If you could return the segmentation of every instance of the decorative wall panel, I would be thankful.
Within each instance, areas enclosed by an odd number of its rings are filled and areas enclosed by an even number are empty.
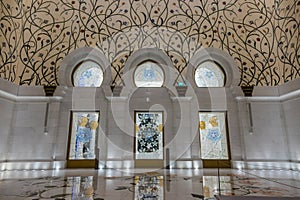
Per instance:
[[[72,112],[71,132],[70,135],[69,155],[68,160],[96,159],[95,152],[98,126],[99,122],[99,112]]]
[[[219,48],[227,52],[234,58],[241,73],[240,85],[277,85],[299,77],[300,73],[300,45],[299,41],[300,25],[300,0],[279,0],[275,1],[259,0],[168,0],[154,1],[138,0],[134,1],[124,0],[107,0],[103,1],[89,0],[55,0],[51,1],[37,0],[1,0],[0,5],[0,77],[22,85],[57,85],[57,72],[64,57],[76,48],[87,46],[98,48],[108,57],[112,64],[113,78],[113,84],[121,84],[124,64],[130,55],[137,50],[144,47],[155,47],[163,50],[171,59],[177,71],[183,76],[190,60],[197,50],[203,47],[212,47]]]
[[[162,112],[135,112],[135,122],[136,126],[135,133],[135,151],[136,159],[163,159],[163,116]]]
[[[227,138],[226,124],[225,117],[225,113],[223,112],[200,112],[199,115],[200,122],[199,123],[200,136],[201,154],[201,158],[204,159],[229,159],[228,151]]]

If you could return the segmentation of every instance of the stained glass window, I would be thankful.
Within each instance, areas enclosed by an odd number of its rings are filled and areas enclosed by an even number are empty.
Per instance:
[[[226,130],[225,113],[223,112],[201,112],[199,113],[199,117],[200,121],[199,124],[201,147],[201,158],[204,159],[229,159],[228,152],[227,139]]]
[[[96,159],[95,152],[96,140],[99,121],[99,112],[72,112],[72,123],[70,139],[69,152],[69,159],[71,160],[90,159]]]
[[[136,112],[135,115],[135,120],[136,128],[135,132],[136,136],[135,147],[136,159],[163,159],[163,119],[162,112]]]
[[[103,72],[100,66],[96,63],[92,61],[86,61],[82,63],[76,68],[76,69],[73,74],[73,80],[74,86],[79,87],[100,87],[101,83],[102,85],[103,77]]]
[[[197,68],[195,72],[195,81],[197,86],[200,87],[222,87],[224,86],[225,78],[224,74],[220,67],[215,62],[211,61],[208,61],[201,63]]]
[[[164,74],[161,68],[157,64],[153,62],[147,61],[138,66],[134,74],[134,80],[137,87],[160,87],[163,85],[164,79]]]

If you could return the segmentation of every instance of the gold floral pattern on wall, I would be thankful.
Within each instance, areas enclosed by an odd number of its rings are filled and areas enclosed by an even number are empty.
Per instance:
[[[278,0],[274,1],[260,0],[247,1],[243,0],[162,0],[158,1],[136,0],[107,0],[103,1],[91,0],[55,0],[51,1],[41,0],[1,0],[0,5],[0,77],[21,85],[58,85],[57,75],[61,62],[68,53],[77,48],[87,46],[98,48],[105,54],[112,64],[112,84],[122,84],[123,68],[129,56],[137,50],[146,47],[153,47],[161,49],[170,57],[181,78],[185,75],[186,68],[193,55],[202,47],[212,47],[219,48],[227,52],[234,58],[241,73],[240,85],[278,85],[296,78],[300,77],[300,44],[299,40],[300,30],[300,0]]]

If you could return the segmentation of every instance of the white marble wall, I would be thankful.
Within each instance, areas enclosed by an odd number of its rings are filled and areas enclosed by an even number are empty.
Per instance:
[[[300,163],[299,165],[300,159],[300,122],[300,92],[299,87],[300,83],[300,79],[295,79],[297,80],[292,81],[281,87],[279,91],[282,95],[286,94],[290,94],[290,96],[285,96],[285,99],[282,104],[282,109],[284,113],[283,117],[284,119],[283,123],[284,123],[285,130],[287,135],[286,138],[286,143],[288,146],[287,151],[289,154],[289,160],[294,163],[291,166],[292,169],[300,170]]]
[[[164,129],[165,139],[164,137],[165,148],[169,148],[172,167],[186,168],[193,167],[201,167],[200,150],[198,130],[198,112],[204,110],[227,111],[231,158],[234,167],[242,166],[252,168],[283,167],[299,169],[296,163],[300,160],[300,149],[299,145],[300,140],[299,127],[300,115],[298,111],[300,107],[300,93],[299,87],[300,79],[279,87],[256,87],[252,98],[244,98],[240,88],[217,88],[209,89],[199,88],[188,91],[185,97],[178,97],[176,93],[165,88],[142,88],[132,91],[129,96],[112,97],[104,88],[84,88],[58,87],[55,93],[55,97],[44,97],[43,87],[35,87],[17,86],[6,81],[0,80],[0,107],[1,111],[0,120],[1,131],[0,150],[0,159],[1,169],[44,168],[65,168],[70,119],[70,112],[78,110],[100,110],[100,119],[98,143],[100,167],[119,168],[134,168],[134,111],[152,110],[157,111],[163,111],[166,122]],[[44,131],[45,114],[47,102],[49,102],[49,111],[46,135]],[[249,112],[246,104],[250,102],[253,121],[253,131],[250,130]]]
[[[51,165],[54,149],[57,131],[56,129],[58,121],[57,116],[60,110],[58,99],[46,97],[44,95],[43,87],[35,87],[17,86],[0,79],[1,83],[0,89],[1,129],[1,146],[0,150],[1,160],[1,169],[20,169],[43,168],[49,168]],[[46,116],[46,104],[49,103],[49,115]],[[46,117],[48,121],[45,131],[45,124]]]
[[[0,85],[3,87],[2,94],[0,98],[0,119],[1,117],[0,124],[0,128],[1,126],[0,133],[0,138],[1,136],[0,143],[0,163],[1,167],[0,169],[4,169],[1,163],[8,159],[8,149],[10,146],[10,139],[11,141],[10,133],[12,130],[12,122],[14,119],[14,102],[10,99],[4,96],[8,93],[4,90],[8,88],[14,88],[7,82],[3,81],[3,84]]]
[[[245,132],[244,137],[245,137],[246,155],[247,159],[254,160],[263,160],[267,159],[274,160],[286,160],[288,155],[287,155],[285,139],[284,128],[282,122],[282,116],[280,106],[281,106],[280,102],[251,102],[253,121],[253,132]]]
[[[300,138],[299,125],[300,116],[298,111],[300,107],[300,89],[299,87],[300,79],[289,82],[283,86],[275,87],[255,87],[254,90],[253,97],[245,98],[238,98],[240,125],[240,131],[242,138],[242,160],[247,162],[241,164],[245,167],[250,168],[288,168],[286,169],[295,168],[293,169],[300,168],[295,163],[299,162],[300,152],[299,146]],[[251,111],[253,124],[253,128],[251,130],[249,110],[247,104],[251,104]]]

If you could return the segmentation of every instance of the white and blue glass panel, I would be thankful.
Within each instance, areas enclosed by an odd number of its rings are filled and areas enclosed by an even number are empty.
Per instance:
[[[97,133],[99,121],[99,112],[72,112],[72,122],[69,151],[69,159],[72,160],[95,159],[96,158],[95,153]]]
[[[73,80],[75,88],[76,87],[100,87],[102,83],[103,79],[103,72],[101,68],[97,63],[90,61],[85,61],[79,66],[78,66],[73,75]]]
[[[164,80],[164,74],[160,66],[159,67],[156,63],[148,61],[148,62],[143,63],[136,68],[134,75],[134,81],[136,86],[139,87],[162,87]]]
[[[218,65],[214,62],[210,61],[206,61],[206,62],[200,64],[197,68],[195,72],[195,81],[197,86],[200,87],[223,87],[224,85],[225,77],[223,72]]]
[[[200,136],[201,154],[201,158],[204,159],[229,159],[228,152],[227,139],[226,128],[225,113],[223,112],[200,112],[199,115],[200,122],[199,123]]]

